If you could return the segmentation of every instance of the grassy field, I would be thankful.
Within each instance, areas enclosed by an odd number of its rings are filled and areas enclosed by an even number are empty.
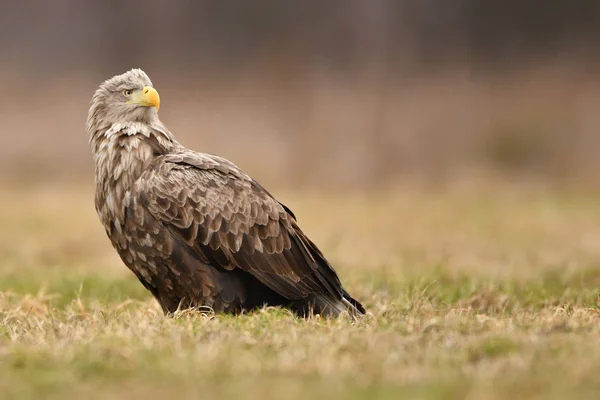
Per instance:
[[[45,187],[1,190],[0,205],[0,398],[146,398],[291,398],[368,399],[379,398],[454,399],[597,398],[600,387],[600,197],[503,187],[484,189],[427,190],[410,187],[395,191],[359,196],[310,193],[275,193],[296,212],[302,227],[315,240],[336,267],[347,289],[366,306],[370,314],[358,322],[347,320],[298,319],[283,310],[269,309],[238,317],[185,313],[166,319],[153,300],[117,258],[94,213],[92,187]]]

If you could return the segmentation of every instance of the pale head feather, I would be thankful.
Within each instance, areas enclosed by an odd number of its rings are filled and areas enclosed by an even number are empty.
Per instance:
[[[133,69],[125,73],[112,77],[102,83],[93,95],[87,119],[87,131],[92,136],[111,127],[115,123],[125,124],[131,122],[140,122],[150,124],[155,123],[158,119],[156,109],[133,104],[127,104],[126,99],[123,94],[124,89],[139,90],[147,86],[152,86],[151,80],[143,70],[139,69]]]
[[[110,187],[124,194],[126,188],[140,173],[149,160],[157,154],[163,154],[180,145],[160,121],[155,107],[149,107],[129,101],[129,97],[124,94],[124,90],[137,91],[153,84],[144,71],[140,69],[133,69],[123,74],[118,75],[103,82],[93,95],[87,119],[87,129],[95,165],[97,183],[101,188],[97,195],[103,197]]]

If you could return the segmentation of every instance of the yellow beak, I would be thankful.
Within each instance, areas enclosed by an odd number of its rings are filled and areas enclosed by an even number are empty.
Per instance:
[[[152,87],[147,86],[143,88],[139,94],[133,98],[131,102],[139,104],[148,107],[155,107],[158,111],[160,108],[160,97],[157,91]]]

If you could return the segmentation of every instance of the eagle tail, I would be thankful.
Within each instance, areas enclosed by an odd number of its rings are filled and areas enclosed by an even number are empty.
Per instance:
[[[366,311],[364,307],[361,303],[350,296],[348,292],[344,289],[342,289],[343,291],[343,297],[342,301],[346,304],[349,309],[354,309],[355,311],[358,315],[362,315],[366,314]]]
[[[346,312],[353,317],[357,317],[361,315],[365,314],[365,309],[359,302],[354,299],[344,290],[342,299],[335,299],[330,296],[332,295],[318,293],[314,293],[302,302],[302,304],[296,304],[298,310],[302,315],[317,314],[329,317],[338,317],[341,313]]]

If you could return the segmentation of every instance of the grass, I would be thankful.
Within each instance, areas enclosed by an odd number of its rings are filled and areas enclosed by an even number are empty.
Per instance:
[[[600,203],[595,196],[504,188],[441,191],[412,188],[370,195],[282,194],[281,199],[293,208],[306,232],[317,242],[337,268],[347,289],[364,303],[370,314],[356,323],[346,318],[301,320],[281,309],[266,309],[239,317],[183,312],[171,318],[164,317],[155,302],[116,257],[93,211],[91,189],[87,187],[36,188],[4,190],[0,206],[0,361],[0,398],[118,398],[300,398],[361,399],[381,398],[454,399],[596,398],[600,385]]]

